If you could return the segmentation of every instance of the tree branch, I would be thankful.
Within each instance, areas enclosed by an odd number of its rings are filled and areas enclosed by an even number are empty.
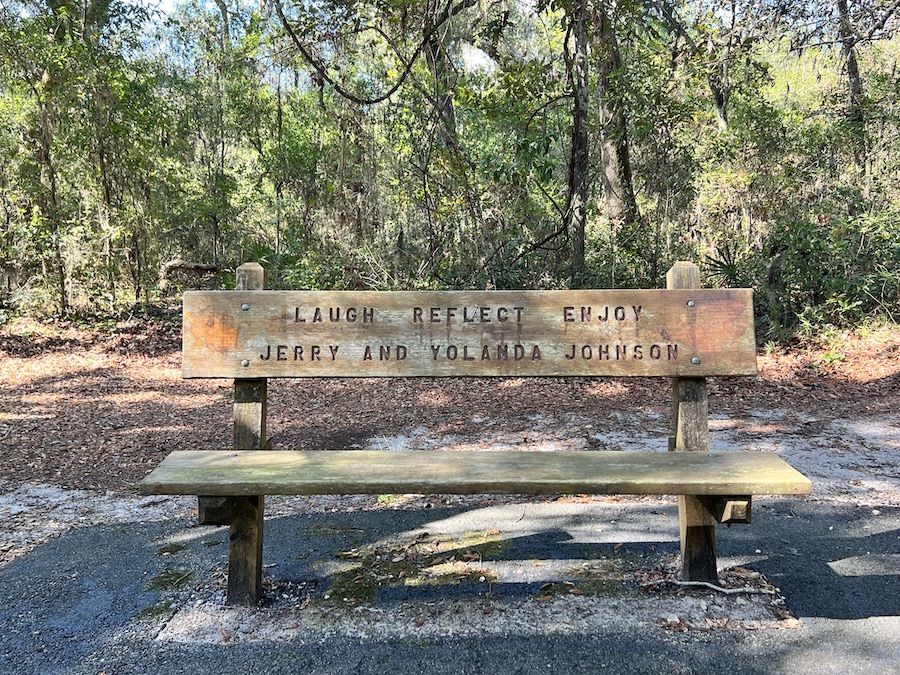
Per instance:
[[[306,61],[312,66],[322,79],[330,84],[339,95],[359,105],[373,105],[385,101],[398,91],[410,74],[415,63],[430,39],[442,25],[463,11],[477,4],[477,0],[461,0],[458,4],[454,5],[448,0],[442,12],[428,29],[398,79],[388,91],[373,98],[364,98],[352,93],[341,85],[336,79],[329,75],[324,64],[313,56],[310,49],[302,42],[291,26],[284,12],[280,1],[273,2],[274,7],[285,30]]]

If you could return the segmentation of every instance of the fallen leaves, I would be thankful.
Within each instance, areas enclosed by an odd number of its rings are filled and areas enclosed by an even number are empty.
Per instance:
[[[62,487],[129,492],[171,449],[228,447],[231,443],[231,381],[180,379],[180,330],[177,322],[165,317],[132,318],[93,330],[70,324],[6,324],[0,333],[0,385],[6,395],[0,399],[0,476],[18,482],[44,482]],[[297,382],[273,379],[269,385],[269,430],[276,448],[317,449],[364,447],[374,439],[402,437],[414,448],[494,449],[528,440],[528,446],[568,449],[597,448],[604,430],[626,433],[646,432],[646,419],[667,419],[670,414],[669,382],[661,379],[521,378],[414,378],[362,380],[319,379]],[[760,357],[762,378],[712,379],[709,387],[714,409],[736,421],[761,407],[783,407],[820,418],[849,417],[858,412],[892,414],[900,405],[900,328],[894,327],[862,336],[847,336],[839,360],[823,367],[824,349],[776,350]],[[802,418],[778,433],[806,434]]]

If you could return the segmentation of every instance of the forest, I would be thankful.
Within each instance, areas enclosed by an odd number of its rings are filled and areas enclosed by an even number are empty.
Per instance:
[[[763,341],[874,320],[900,321],[900,3],[895,0],[730,0],[180,0],[160,5],[114,0],[0,0],[0,323],[17,314],[48,317],[113,315],[169,302],[185,288],[232,288],[234,267],[251,259],[267,266],[270,287],[303,289],[580,288],[658,287],[674,259],[698,261],[707,285],[753,287]]]

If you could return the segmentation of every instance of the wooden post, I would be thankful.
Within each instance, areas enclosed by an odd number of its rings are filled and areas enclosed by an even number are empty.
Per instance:
[[[231,503],[231,522],[229,536],[229,563],[226,604],[241,606],[256,606],[262,595],[262,556],[264,501],[263,496],[229,498]]]
[[[715,520],[697,496],[683,494],[679,499],[679,517],[681,546],[682,580],[718,582],[717,573],[715,531]],[[688,451],[709,452],[708,394],[706,378],[673,378],[673,396],[674,440],[669,442],[675,451]],[[697,289],[701,288],[699,268],[694,264],[686,262],[676,262],[667,274],[667,289]]]
[[[199,496],[198,501],[198,515],[200,524],[230,525],[229,564],[227,604],[251,606],[256,605],[262,594],[262,559],[264,495],[252,497],[217,497]],[[267,400],[267,378],[234,379],[233,429],[233,447],[237,450],[255,450],[268,447],[266,424]],[[267,289],[267,276],[265,270],[258,263],[245,263],[236,270],[236,290],[249,291]]]
[[[267,446],[266,427],[267,399],[267,378],[257,378],[255,379],[234,379],[234,398],[233,417],[234,421],[233,446],[236,450],[246,450],[261,449]],[[267,276],[263,267],[257,263],[245,263],[236,269],[236,290],[265,290],[267,286]]]
[[[234,399],[233,418],[234,422],[233,447],[239,450],[259,449],[266,446],[266,423],[267,379],[234,380]],[[199,496],[198,501],[198,520],[201,525],[225,526],[231,524],[232,498],[226,497]],[[265,290],[267,286],[267,274],[259,263],[245,263],[236,269],[235,290]]]
[[[231,503],[229,549],[229,567],[227,593],[227,605],[255,606],[262,596],[262,562],[264,495],[252,497],[229,497]],[[267,382],[265,378],[252,379],[235,379],[234,384],[234,402],[233,406],[234,430],[233,447],[237,450],[257,450],[268,446],[266,434]],[[259,263],[245,263],[236,270],[236,290],[264,290],[267,285],[267,274]]]

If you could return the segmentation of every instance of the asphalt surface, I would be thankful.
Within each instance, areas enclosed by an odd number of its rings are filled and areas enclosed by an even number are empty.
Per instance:
[[[635,622],[624,611],[620,623],[589,631],[545,634],[532,630],[406,638],[400,625],[387,634],[360,635],[329,631],[307,631],[293,639],[261,640],[219,644],[179,642],[160,638],[165,622],[191,599],[186,595],[153,588],[162,575],[187,568],[198,583],[225,569],[227,531],[198,527],[188,520],[90,526],[69,531],[0,569],[0,674],[241,673],[784,673],[900,673],[900,508],[860,506],[797,500],[756,502],[753,525],[719,529],[719,558],[746,562],[780,588],[802,627],[792,630],[668,631],[653,623]],[[507,563],[530,568],[552,560],[589,560],[595,555],[628,556],[631,562],[670,556],[677,552],[677,519],[673,506],[559,503],[538,507],[518,505],[500,509],[456,509],[382,510],[294,515],[267,520],[265,558],[271,576],[315,588],[319,596],[328,585],[322,562],[341,550],[416,530],[466,532],[496,526],[511,543],[501,555]],[[380,593],[374,607],[388,608],[398,602],[427,605],[447,597],[478,606],[479,589],[463,584],[449,588],[426,589],[403,598]],[[497,604],[532,597],[540,578],[529,578],[519,584],[496,584]],[[160,543],[179,541],[185,547],[163,555]]]

